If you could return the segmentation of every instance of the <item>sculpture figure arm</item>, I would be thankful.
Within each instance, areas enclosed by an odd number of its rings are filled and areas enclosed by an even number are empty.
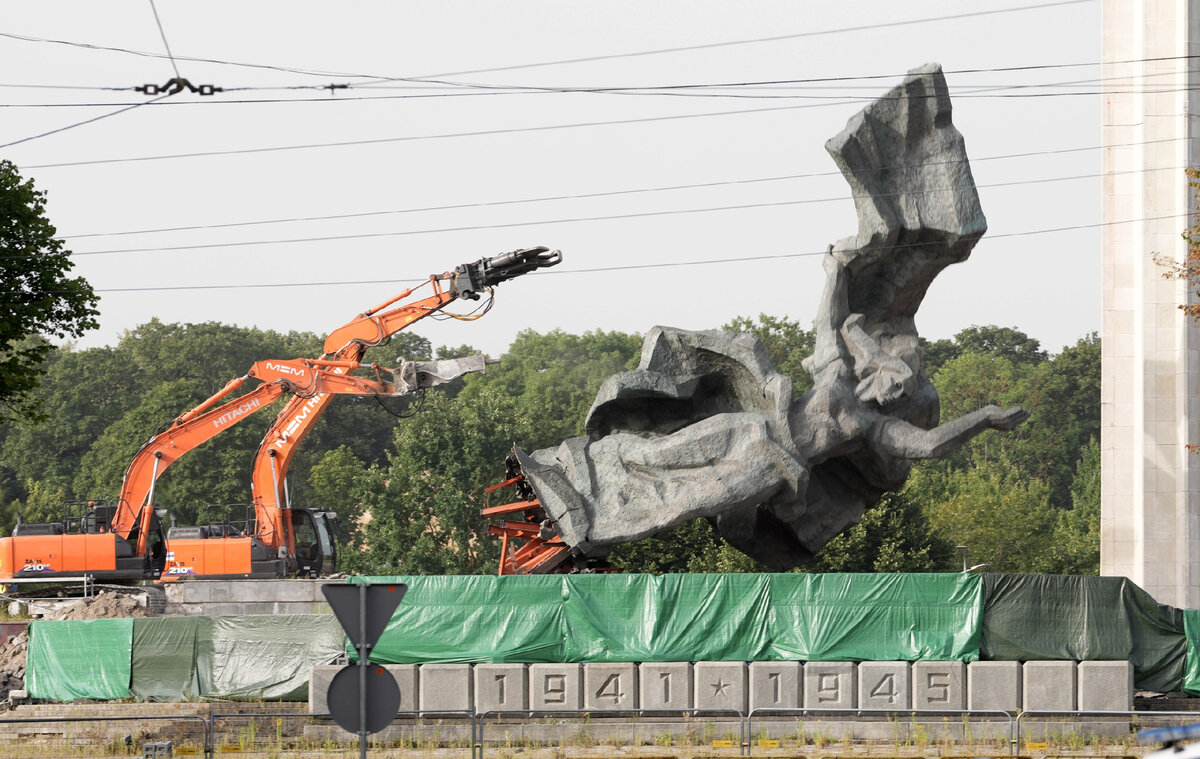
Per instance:
[[[995,405],[988,406],[930,430],[923,429],[900,419],[887,417],[876,425],[870,436],[872,446],[884,453],[909,460],[936,458],[943,456],[959,448],[978,434],[989,429],[1012,430],[1029,417],[1029,412],[1021,406],[1003,409]]]

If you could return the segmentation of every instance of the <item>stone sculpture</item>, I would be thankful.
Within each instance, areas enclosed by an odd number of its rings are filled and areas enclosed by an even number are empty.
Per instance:
[[[813,389],[793,403],[791,381],[773,368],[762,345],[750,335],[656,327],[647,335],[638,369],[613,376],[602,387],[586,421],[586,435],[528,455],[515,448],[516,459],[558,535],[581,557],[603,557],[617,544],[644,538],[697,517],[709,517],[726,541],[775,570],[796,566],[861,518],[864,509],[905,482],[913,460],[943,456],[986,429],[1011,430],[1029,416],[1025,409],[989,406],[939,426],[939,397],[923,371],[914,316],[933,278],[947,265],[965,260],[986,229],[961,135],[952,124],[950,101],[941,68],[932,64],[910,72],[903,83],[858,113],[826,147],[852,187],[859,220],[859,235],[838,241],[824,256],[826,283],[816,324],[817,348],[804,365],[815,381]]]

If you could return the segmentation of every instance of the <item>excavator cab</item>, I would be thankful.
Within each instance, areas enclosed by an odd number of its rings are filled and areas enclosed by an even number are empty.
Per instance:
[[[337,519],[337,513],[311,511],[304,509],[292,509],[292,529],[296,555],[297,573],[303,576],[317,577],[328,575],[334,572],[337,564],[336,547],[333,534]]]

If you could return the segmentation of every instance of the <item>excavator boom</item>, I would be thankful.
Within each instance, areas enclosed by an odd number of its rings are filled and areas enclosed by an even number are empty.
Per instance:
[[[433,294],[414,302],[396,306],[414,293],[410,288],[364,312],[328,335],[323,347],[325,358],[337,361],[359,362],[369,347],[380,345],[415,322],[440,311],[458,299],[476,300],[496,285],[536,269],[554,266],[562,261],[561,251],[535,246],[460,265],[454,271],[432,275],[428,281]],[[332,394],[319,393],[309,396],[292,398],[278,414],[257,450],[252,468],[252,495],[259,538],[270,547],[294,557],[295,549],[285,488],[286,476],[297,448],[323,414],[332,400]]]

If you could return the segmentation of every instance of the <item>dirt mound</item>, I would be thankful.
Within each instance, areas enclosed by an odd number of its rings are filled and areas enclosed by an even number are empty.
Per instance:
[[[45,615],[43,619],[66,620],[81,620],[113,618],[145,617],[149,616],[144,606],[134,597],[116,592],[104,591],[90,598],[81,599]]]
[[[103,591],[94,596],[59,606],[41,617],[48,620],[84,620],[114,618],[149,617],[144,605],[135,597],[117,592]],[[10,691],[24,689],[26,655],[30,634],[26,631],[10,639],[7,644],[0,648],[0,702],[8,699]]]

